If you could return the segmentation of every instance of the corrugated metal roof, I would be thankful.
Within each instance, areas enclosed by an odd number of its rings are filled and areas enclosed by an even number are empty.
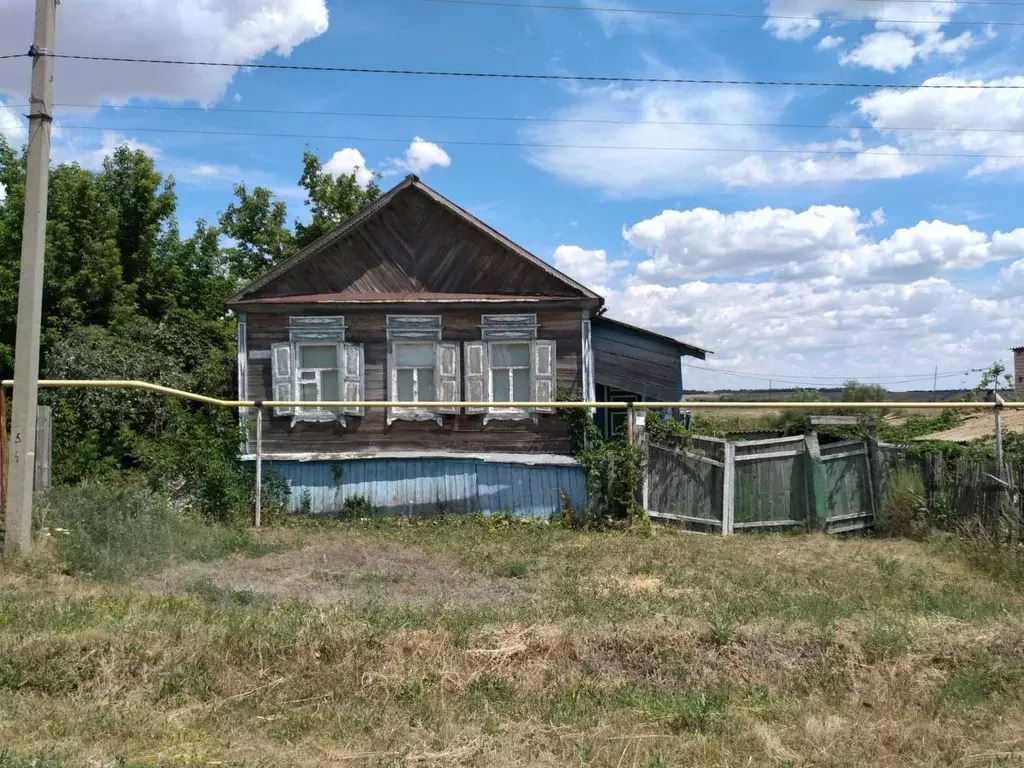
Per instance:
[[[238,304],[286,305],[299,304],[385,304],[408,303],[537,303],[555,301],[582,301],[580,296],[497,294],[434,293],[426,292],[388,293],[366,292],[364,293],[335,293],[287,296],[242,300]]]

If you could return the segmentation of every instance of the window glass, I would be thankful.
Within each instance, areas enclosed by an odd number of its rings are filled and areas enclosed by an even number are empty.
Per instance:
[[[414,402],[414,378],[415,374],[412,369],[402,369],[397,371],[397,382],[398,386],[397,399],[401,402]]]
[[[338,350],[336,345],[304,345],[300,347],[300,361],[299,368],[338,368]]]
[[[434,367],[436,359],[434,345],[430,344],[395,344],[394,363],[397,367]]]
[[[339,381],[339,374],[337,370],[325,370],[321,372],[321,392],[320,401],[335,402],[341,401]]]
[[[318,400],[317,391],[317,386],[316,382],[303,382],[300,386],[300,401],[307,402],[315,402]]]
[[[417,401],[426,402],[431,402],[435,401],[435,393],[434,370],[431,368],[422,368],[417,370],[418,380],[418,396]]]
[[[508,367],[517,366],[530,367],[530,344],[514,344],[493,344],[491,348],[491,363],[492,367]]]
[[[508,370],[495,370],[492,375],[493,377],[493,387],[492,398],[494,402],[511,402],[510,391],[510,379]]]
[[[513,400],[520,402],[528,402],[530,399],[530,371],[527,369],[516,369],[512,371],[513,379]]]

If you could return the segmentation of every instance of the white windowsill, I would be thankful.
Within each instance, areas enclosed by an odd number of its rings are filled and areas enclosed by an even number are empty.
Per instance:
[[[435,421],[439,426],[443,426],[443,415],[434,411],[406,408],[389,408],[386,421],[387,426],[391,426],[395,421]]]
[[[511,408],[491,408],[484,414],[483,423],[485,425],[492,421],[532,421],[536,424],[538,421],[538,416],[537,412],[529,409]]]

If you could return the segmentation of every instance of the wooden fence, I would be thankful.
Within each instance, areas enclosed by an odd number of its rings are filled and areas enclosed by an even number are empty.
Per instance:
[[[806,436],[737,442],[695,437],[679,448],[650,443],[647,448],[645,506],[652,518],[676,522],[693,529],[727,534],[744,530],[820,529],[839,534],[872,526],[881,494],[881,474],[871,468],[882,453],[867,441],[845,441],[819,446],[816,433]]]

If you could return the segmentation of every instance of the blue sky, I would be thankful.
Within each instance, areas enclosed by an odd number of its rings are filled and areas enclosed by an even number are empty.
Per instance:
[[[183,228],[199,216],[214,220],[238,182],[270,186],[301,216],[301,198],[295,185],[306,145],[334,169],[360,166],[382,174],[385,188],[410,170],[520,243],[603,292],[614,315],[715,349],[708,371],[688,370],[688,387],[721,387],[787,383],[825,384],[850,375],[914,388],[925,382],[895,382],[939,369],[951,387],[977,379],[958,372],[987,365],[1024,340],[1024,231],[1018,206],[1024,156],[1024,8],[933,0],[734,0],[684,4],[653,0],[549,0],[577,11],[403,0],[186,0],[176,3],[139,0],[128,13],[116,0],[81,0],[60,6],[57,50],[70,53],[367,67],[671,78],[1009,85],[1017,89],[832,88],[529,81],[223,69],[59,61],[56,78],[58,103],[93,106],[60,109],[53,157],[94,166],[121,140],[152,149],[177,180]],[[0,123],[9,138],[22,139],[27,63],[0,62]],[[31,35],[31,2],[0,0],[0,54],[25,49]],[[611,7],[749,14],[773,19],[602,12]],[[201,134],[187,131],[292,134],[290,138]],[[531,118],[535,120],[470,120],[465,117]]]

